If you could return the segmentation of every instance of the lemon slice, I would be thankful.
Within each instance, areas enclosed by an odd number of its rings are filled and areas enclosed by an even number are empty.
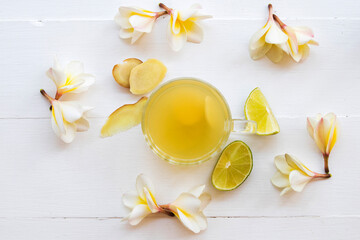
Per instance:
[[[225,148],[221,154],[212,174],[212,183],[215,188],[219,190],[227,191],[235,189],[243,183],[251,173],[253,166],[253,160],[252,153],[250,149],[244,142],[240,141],[234,141]]]
[[[257,124],[257,129],[256,133],[259,135],[271,135],[276,134],[280,132],[280,128],[276,119],[270,108],[269,104],[259,88],[255,88],[249,95],[246,101],[244,110],[245,112],[245,118],[248,120],[254,120]]]

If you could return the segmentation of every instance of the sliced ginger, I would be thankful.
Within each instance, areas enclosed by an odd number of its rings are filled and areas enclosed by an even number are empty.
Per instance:
[[[131,93],[136,94],[145,94],[151,91],[162,81],[165,76],[167,69],[165,65],[160,61],[156,59],[149,59],[141,64],[136,66],[131,70],[129,82],[130,84],[130,89]]]
[[[148,98],[143,96],[139,101],[133,104],[126,104],[120,107],[111,114],[104,125],[101,130],[101,137],[107,137],[112,136],[122,131],[125,131],[137,125],[141,122],[143,110]]]
[[[123,87],[128,88],[130,87],[129,81],[131,70],[138,65],[144,62],[136,58],[128,58],[130,59],[126,59],[120,64],[116,64],[113,68],[112,73],[114,78],[117,83]]]

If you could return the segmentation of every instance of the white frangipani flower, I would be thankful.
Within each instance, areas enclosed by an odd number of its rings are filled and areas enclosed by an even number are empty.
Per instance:
[[[294,157],[288,154],[284,155],[279,155],[275,157],[274,162],[277,169],[278,170],[271,179],[272,184],[277,187],[283,189],[280,195],[284,194],[291,190],[293,190],[297,192],[301,192],[309,181],[310,181],[314,178],[328,178],[332,176],[328,174],[320,174],[312,171]]]
[[[55,98],[57,101],[64,93],[78,93],[86,91],[95,81],[95,77],[90,74],[84,73],[84,68],[83,63],[77,61],[73,61],[67,64],[67,66],[63,69],[55,58],[54,62],[54,66],[47,71],[46,73],[49,78],[53,80],[57,88],[57,92]]]
[[[181,222],[184,226],[195,233],[199,233],[202,229],[203,230],[207,228],[207,219],[203,213],[203,209],[207,206],[211,199],[210,195],[204,192],[205,185],[197,187],[188,192],[183,193],[172,203],[168,205],[170,209]]]
[[[335,144],[337,139],[337,135],[338,123],[336,115],[333,113],[329,113],[324,116],[318,114],[314,117],[307,117],[307,129],[309,134],[314,140],[323,155],[325,164],[325,172],[327,173],[329,172],[328,161],[329,156],[331,151]]]
[[[136,225],[141,222],[143,218],[152,213],[160,212],[160,209],[156,202],[154,195],[154,188],[152,183],[149,178],[147,178],[144,174],[140,174],[136,180],[136,186],[137,192],[129,192],[124,194],[122,199],[125,206],[131,209],[130,214],[123,220],[127,220],[132,225]]]
[[[306,27],[292,27],[288,26],[281,21],[276,15],[272,15],[276,21],[280,26],[283,32],[288,36],[288,40],[284,43],[280,44],[279,46],[282,50],[288,54],[297,62],[305,59],[309,55],[310,49],[308,45],[319,45],[314,39],[314,33],[310,28]]]
[[[205,19],[213,17],[209,15],[204,15],[199,13],[201,6],[197,4],[192,5],[189,9],[181,10],[173,9],[169,8],[160,2],[159,6],[167,11],[168,14],[170,14],[170,20],[168,26],[168,30],[167,35],[170,46],[174,51],[179,51],[184,45],[186,41],[194,43],[201,43],[203,39],[203,31],[201,27],[198,22]]]
[[[126,218],[122,219],[127,221],[132,225],[137,225],[145,217],[152,213],[162,213],[172,217],[176,216],[182,223],[186,227],[195,233],[199,232],[207,228],[207,220],[202,210],[207,206],[211,199],[210,195],[204,192],[205,185],[202,185],[191,190],[191,191],[182,193],[175,201],[169,204],[159,205],[157,203],[154,196],[154,188],[150,180],[142,174],[137,177],[136,184],[137,192],[128,192],[123,195],[123,204],[132,210]]]
[[[115,17],[115,22],[121,27],[119,34],[120,38],[126,39],[131,37],[131,44],[135,43],[144,33],[150,33],[157,18],[167,13],[166,11],[160,12],[153,12],[139,8],[133,7],[119,7],[119,11]]]
[[[51,119],[52,127],[55,133],[60,139],[66,143],[72,142],[75,137],[75,133],[78,132],[87,131],[89,128],[89,123],[86,117],[86,112],[92,109],[92,107],[86,107],[81,105],[77,102],[73,101],[60,101],[52,98],[43,90],[41,90],[42,95],[44,95],[50,102],[52,106],[51,110],[52,114]]]
[[[269,11],[269,16],[266,24],[258,31],[254,34],[250,40],[249,49],[251,58],[254,60],[260,59],[266,55],[274,62],[277,62],[281,60],[283,55],[283,51],[279,47],[278,45],[282,44],[287,42],[288,36],[285,34],[274,20],[273,15],[273,9],[271,4],[268,5]]]

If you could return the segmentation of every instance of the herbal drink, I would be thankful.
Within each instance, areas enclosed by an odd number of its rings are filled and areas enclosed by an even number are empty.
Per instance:
[[[167,83],[157,90],[150,98],[145,109],[143,117],[142,126],[144,134],[151,148],[160,156],[165,159],[175,163],[191,163],[204,161],[220,149],[221,145],[224,144],[229,134],[229,126],[231,117],[228,106],[220,93],[213,87],[203,82],[192,79],[181,79]]]

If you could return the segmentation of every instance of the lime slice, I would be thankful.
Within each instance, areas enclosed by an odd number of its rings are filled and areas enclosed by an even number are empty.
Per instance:
[[[245,110],[245,118],[248,120],[254,120],[257,124],[257,132],[255,132],[259,135],[271,135],[276,134],[280,132],[280,128],[276,119],[270,108],[269,104],[259,88],[255,88],[250,94],[247,99],[245,105],[244,112]]]
[[[253,166],[253,162],[252,153],[250,149],[244,142],[240,141],[234,141],[225,148],[221,154],[212,174],[212,183],[215,188],[219,190],[229,191],[234,189],[241,185],[247,178],[250,174],[252,170]]]

